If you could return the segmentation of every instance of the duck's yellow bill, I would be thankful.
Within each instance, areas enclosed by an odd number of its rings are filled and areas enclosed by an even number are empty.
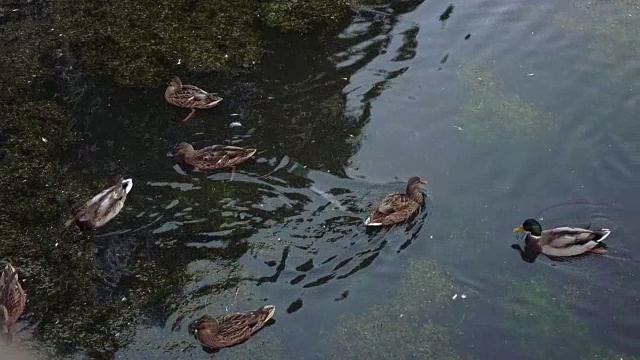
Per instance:
[[[514,233],[521,232],[525,231],[522,225],[521,225],[517,227],[516,227],[512,230]]]

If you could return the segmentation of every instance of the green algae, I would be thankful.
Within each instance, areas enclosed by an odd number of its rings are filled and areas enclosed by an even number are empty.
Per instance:
[[[573,3],[574,8],[579,9],[579,13],[570,15],[565,13],[557,14],[553,19],[565,29],[582,35],[588,40],[590,47],[594,50],[596,55],[605,58],[610,58],[613,53],[615,57],[622,56],[637,56],[640,52],[640,40],[637,35],[640,31],[640,23],[638,19],[640,15],[640,8],[636,1],[622,0],[600,1],[576,0]]]
[[[283,31],[307,32],[317,29],[335,28],[349,17],[350,5],[347,1],[314,0],[308,1],[275,1],[240,0],[221,2],[183,2],[167,0],[154,1],[150,0],[113,0],[108,6],[88,0],[70,2],[63,0],[51,0],[52,25],[61,39],[69,43],[88,69],[95,73],[108,73],[120,84],[138,86],[158,85],[175,73],[190,71],[206,72],[228,70],[242,66],[250,66],[261,59],[261,24]]]
[[[258,13],[258,17],[262,20],[265,25],[275,28],[287,31],[303,32],[308,32],[314,29],[333,28],[343,23],[350,13],[351,1],[347,0],[329,1],[305,1],[273,0],[265,3],[260,6]]]
[[[506,319],[506,326],[510,329],[523,353],[533,359],[548,358],[561,354],[569,356],[584,352],[584,344],[590,343],[586,323],[575,316],[572,309],[577,299],[588,295],[589,291],[571,286],[565,286],[561,295],[556,297],[550,292],[545,281],[540,277],[535,277],[530,279],[514,281],[509,288],[508,303],[507,311],[511,314]],[[531,346],[531,339],[535,339],[536,344],[544,344],[544,346]]]
[[[401,288],[398,293],[390,297],[388,305],[375,305],[361,313],[345,316],[328,339],[330,345],[329,354],[332,358],[357,359],[400,359],[409,357],[419,359],[458,359],[459,357],[453,349],[449,337],[449,330],[431,321],[423,318],[447,307],[451,302],[450,298],[453,286],[450,276],[440,270],[434,262],[429,260],[414,260],[409,265],[403,278]]]
[[[466,134],[475,138],[481,138],[490,143],[496,136],[502,136],[516,138],[531,138],[550,128],[551,124],[551,119],[549,115],[539,113],[533,105],[523,101],[517,96],[509,96],[502,93],[493,73],[476,64],[464,64],[459,68],[458,75],[471,91],[471,95],[465,107],[465,113],[459,121]]]

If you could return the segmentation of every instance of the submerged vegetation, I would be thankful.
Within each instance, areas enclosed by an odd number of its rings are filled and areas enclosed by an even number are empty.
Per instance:
[[[224,70],[240,66],[249,66],[259,60],[261,52],[261,24],[279,30],[306,32],[316,29],[334,29],[345,21],[350,13],[350,3],[346,1],[314,0],[304,2],[273,0],[267,2],[254,0],[189,2],[166,0],[157,1],[147,0],[113,0],[108,5],[90,0],[67,1],[63,0],[51,0],[52,24],[60,36],[83,61],[91,71],[109,73],[122,85],[157,85],[171,75],[170,71],[195,71],[206,72]]]
[[[453,349],[449,337],[451,327],[444,328],[428,319],[439,310],[445,308],[452,303],[450,297],[453,290],[453,284],[449,275],[441,271],[436,264],[429,260],[414,260],[408,266],[398,293],[389,299],[389,305],[375,305],[363,312],[344,317],[336,330],[329,340],[331,345],[330,350],[331,358],[354,359],[398,359],[411,358],[428,360],[433,359],[458,359],[459,357]]]
[[[504,133],[510,137],[524,138],[533,136],[549,128],[552,124],[549,116],[538,112],[533,105],[524,102],[516,96],[506,96],[500,90],[494,75],[483,67],[473,64],[466,64],[461,66],[458,73],[461,78],[471,90],[471,94],[466,106],[465,113],[462,120],[463,128],[475,136],[482,134],[482,138],[489,141],[494,137]]]
[[[71,205],[92,195],[104,185],[102,181],[91,180],[71,170],[66,162],[77,140],[72,125],[70,110],[65,98],[71,85],[68,76],[72,65],[94,75],[109,75],[122,85],[157,85],[174,71],[213,71],[248,65],[260,59],[262,24],[282,30],[310,31],[345,21],[349,13],[349,3],[324,0],[314,0],[290,7],[279,1],[193,2],[115,0],[108,4],[82,0],[73,2],[53,0],[29,2],[19,11],[3,14],[0,32],[0,80],[3,85],[0,98],[3,115],[0,119],[0,197],[0,260],[12,262],[19,269],[29,301],[23,319],[29,319],[27,329],[48,347],[42,350],[50,355],[81,352],[92,358],[110,358],[129,338],[129,332],[137,322],[167,313],[187,278],[184,269],[176,269],[176,264],[167,265],[149,255],[145,237],[140,235],[115,236],[109,242],[122,242],[124,246],[102,264],[96,259],[96,249],[91,236],[63,225]],[[23,328],[15,337],[28,339]],[[23,345],[37,346],[24,340]]]

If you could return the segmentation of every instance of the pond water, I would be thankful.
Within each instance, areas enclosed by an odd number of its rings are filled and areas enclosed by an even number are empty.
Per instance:
[[[213,110],[199,111],[186,123],[179,122],[189,111],[164,104],[162,87],[144,90],[121,88],[108,79],[81,77],[74,79],[78,91],[65,96],[82,141],[69,154],[68,164],[84,177],[100,180],[119,172],[134,178],[134,186],[122,213],[93,236],[96,261],[108,271],[101,297],[135,297],[127,267],[132,263],[151,262],[165,270],[149,289],[172,295],[153,303],[135,321],[125,345],[113,353],[115,359],[193,359],[210,357],[186,329],[189,323],[204,314],[218,315],[275,304],[275,321],[242,345],[217,351],[218,359],[511,359],[626,358],[640,355],[639,289],[635,275],[640,268],[637,251],[640,145],[638,115],[640,111],[640,20],[640,8],[632,2],[538,2],[482,0],[453,3],[409,1],[358,8],[350,25],[335,38],[323,39],[288,37],[270,40],[269,51],[254,71],[229,75],[181,74],[182,80],[220,93],[225,100]],[[529,217],[540,219],[544,227],[587,225],[612,229],[606,253],[557,261],[541,256],[527,263],[511,245],[524,243],[510,231]],[[401,190],[407,178],[416,175],[427,180],[425,209],[412,224],[373,232],[362,225],[371,205],[388,192]],[[166,157],[167,150],[184,140],[197,147],[219,143],[258,148],[256,159],[239,166],[232,182],[229,172],[197,173]],[[71,352],[69,357],[88,358],[88,352]]]

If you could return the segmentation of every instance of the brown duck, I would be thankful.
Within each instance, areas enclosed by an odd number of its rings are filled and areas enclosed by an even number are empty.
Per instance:
[[[115,217],[123,209],[127,195],[132,189],[133,183],[133,179],[124,179],[122,176],[118,175],[112,185],[107,188],[84,203],[76,205],[72,210],[72,217],[64,224],[67,226],[74,222],[79,229],[83,231],[90,230],[103,226]]]
[[[235,172],[235,167],[239,164],[244,162],[250,158],[256,153],[256,149],[245,148],[233,146],[219,145],[214,145],[195,150],[191,144],[183,142],[175,147],[173,151],[167,153],[167,156],[180,158],[187,164],[200,171],[207,170],[212,170],[226,168],[232,168],[232,179]]]
[[[5,339],[9,341],[12,339],[11,328],[17,321],[24,310],[26,302],[26,294],[20,285],[17,272],[11,264],[7,264],[0,274],[0,335]]]
[[[268,320],[275,314],[275,306],[271,305],[266,305],[254,311],[235,313],[214,318],[208,315],[204,315],[199,319],[189,325],[189,332],[196,336],[203,346],[214,349],[232,346],[242,342],[246,340],[265,325]]]
[[[388,194],[372,212],[368,218],[364,222],[365,226],[390,226],[407,220],[420,210],[423,200],[423,195],[419,185],[427,183],[418,177],[411,177],[407,183],[405,193],[394,193]]]
[[[168,84],[164,95],[167,102],[175,106],[191,109],[191,113],[181,121],[185,122],[192,117],[197,109],[208,109],[214,107],[223,100],[221,97],[214,93],[210,93],[193,85],[183,85],[179,77],[174,76]]]

